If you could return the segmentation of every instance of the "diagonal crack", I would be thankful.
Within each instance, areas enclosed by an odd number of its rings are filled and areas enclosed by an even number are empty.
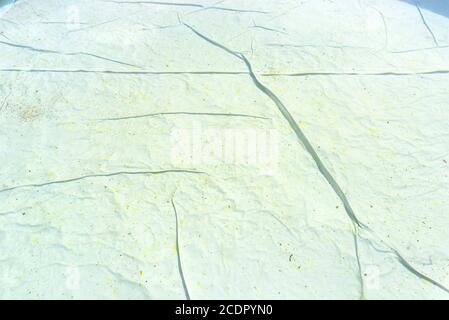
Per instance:
[[[278,33],[287,34],[287,33],[282,31],[271,28],[266,27],[257,25],[253,25],[253,26],[248,27],[254,29],[259,29],[273,32]]]
[[[421,10],[420,5],[418,0],[415,0],[415,4],[424,25],[432,37],[435,44],[438,48],[438,43],[434,34],[432,30],[428,24],[427,23],[423,14]]]
[[[300,141],[314,160],[319,170],[324,177],[339,197],[343,204],[348,215],[354,226],[354,239],[356,247],[356,256],[361,285],[361,296],[364,296],[363,280],[361,276],[361,267],[358,253],[357,236],[357,227],[364,228],[368,228],[360,222],[355,215],[346,197],[340,187],[324,165],[312,146],[288,110],[276,95],[259,81],[253,71],[251,64],[243,54],[238,52],[233,51],[201,34],[192,27],[186,24],[187,27],[200,37],[213,45],[222,49],[244,62],[248,68],[249,74],[257,88],[269,97],[276,105],[283,116],[287,121],[294,132]]]
[[[356,216],[346,197],[341,188],[322,162],[315,150],[294,119],[288,110],[278,97],[258,80],[254,72],[250,63],[244,54],[232,50],[200,33],[190,25],[183,23],[189,29],[198,36],[207,42],[227,52],[245,63],[249,72],[251,78],[256,87],[273,101],[298,138],[315,162],[320,172],[332,188],[343,204],[346,212],[354,227],[354,233],[353,231],[357,262],[359,269],[359,273],[361,276],[361,266],[359,257],[358,242],[358,230],[365,230],[375,235],[374,231],[360,221]],[[404,266],[407,270],[416,276],[427,281],[448,293],[449,291],[446,287],[434,280],[418,271],[405,260],[394,247],[381,240],[390,250],[390,252],[394,253],[400,264]],[[363,298],[364,292],[363,281],[361,277],[361,292]]]
[[[142,68],[139,66],[135,65],[124,62],[118,60],[112,59],[98,55],[90,53],[84,52],[65,52],[53,50],[36,48],[31,46],[18,44],[13,43],[4,41],[0,41],[0,45],[1,44],[12,47],[17,48],[28,50],[35,52],[54,54],[64,55],[69,56],[87,56],[106,61],[112,62],[123,65],[139,68]]]
[[[3,33],[5,32],[0,32],[0,36],[1,36],[6,39],[9,40],[11,40]]]
[[[155,175],[169,173],[184,173],[201,174],[205,174],[205,172],[197,171],[193,170],[171,169],[172,170],[152,171],[123,171],[110,173],[100,174],[94,174],[73,178],[62,180],[52,181],[43,183],[22,185],[1,189],[0,193],[2,193],[19,189],[30,188],[35,188],[58,184],[62,184],[74,182],[83,180],[87,179],[103,177],[111,177],[125,175],[123,176],[130,175]]]
[[[276,105],[283,116],[287,121],[297,137],[314,160],[319,170],[324,177],[336,193],[342,202],[350,219],[360,227],[365,226],[357,219],[345,195],[338,184],[324,165],[315,150],[294,119],[288,110],[276,95],[258,80],[254,73],[250,63],[242,53],[233,51],[203,35],[187,24],[184,24],[196,34],[208,42],[224,50],[244,62],[248,68],[249,74],[257,88],[270,98]]]
[[[438,287],[448,293],[449,293],[449,290],[445,287],[436,281],[425,275],[416,270],[413,266],[411,266],[409,262],[402,257],[399,253],[399,252],[394,249],[392,249],[392,250],[396,256],[396,257],[401,265],[410,272],[419,278],[420,278]]]
[[[180,256],[179,235],[179,231],[178,216],[175,204],[173,199],[171,199],[171,202],[175,216],[176,228],[176,250],[177,256],[178,268],[185,296],[187,300],[190,300],[190,297],[187,285],[184,276],[182,268],[181,258]]]

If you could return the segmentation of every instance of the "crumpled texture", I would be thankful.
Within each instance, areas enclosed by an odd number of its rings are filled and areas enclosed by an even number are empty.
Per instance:
[[[347,0],[331,1],[214,1],[180,2],[64,0],[1,2],[0,17],[0,298],[61,299],[188,299],[449,299],[449,214],[449,111],[449,7],[440,1]],[[246,145],[238,146],[247,136],[257,136]]]

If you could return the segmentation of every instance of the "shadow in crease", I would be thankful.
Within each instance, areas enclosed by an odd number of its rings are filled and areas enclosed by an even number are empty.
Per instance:
[[[2,7],[13,3],[17,1],[15,0],[0,0],[0,8]]]
[[[16,0],[0,0],[0,17],[10,8],[12,4],[16,2]]]
[[[447,0],[400,0],[400,1],[408,3],[414,6],[418,3],[419,7],[423,10],[427,10],[435,13],[442,16],[449,18],[449,1]]]

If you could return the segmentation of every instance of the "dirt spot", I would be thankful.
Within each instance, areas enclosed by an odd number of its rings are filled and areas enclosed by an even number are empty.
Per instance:
[[[36,120],[43,114],[42,110],[38,107],[34,106],[24,106],[19,109],[19,118],[25,122],[32,122]]]

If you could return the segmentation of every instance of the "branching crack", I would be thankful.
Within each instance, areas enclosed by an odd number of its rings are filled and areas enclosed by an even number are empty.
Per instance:
[[[176,250],[177,256],[178,268],[183,288],[185,296],[187,300],[190,300],[190,297],[188,289],[183,272],[182,267],[180,252],[179,239],[179,229],[178,216],[175,204],[173,200],[171,198],[171,202],[175,216],[176,228]]]
[[[353,234],[356,253],[356,257],[361,281],[361,296],[364,297],[364,288],[359,255],[358,240],[358,234],[359,230],[365,230],[375,235],[374,231],[360,221],[356,216],[346,196],[339,185],[322,162],[315,150],[294,119],[288,110],[278,97],[258,80],[254,72],[250,63],[243,53],[232,50],[200,33],[190,25],[182,23],[200,38],[232,55],[245,63],[249,72],[250,77],[257,88],[271,99],[278,108],[285,120],[287,121],[299,140],[313,159],[320,172],[332,188],[343,204],[346,212],[354,228]],[[399,262],[410,272],[416,276],[429,282],[448,293],[449,290],[441,284],[419,272],[402,257],[396,249],[382,241],[396,256]]]
[[[283,116],[287,121],[294,132],[307,151],[313,158],[319,170],[342,201],[348,215],[354,223],[355,223],[360,227],[364,226],[356,217],[347,199],[340,187],[324,165],[316,152],[288,110],[276,95],[259,81],[254,73],[250,63],[242,53],[233,51],[201,34],[192,27],[190,25],[184,24],[196,34],[211,44],[220,48],[244,62],[248,68],[249,74],[257,88],[270,98],[276,105]]]

